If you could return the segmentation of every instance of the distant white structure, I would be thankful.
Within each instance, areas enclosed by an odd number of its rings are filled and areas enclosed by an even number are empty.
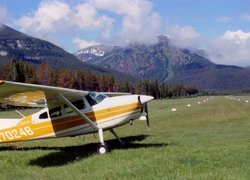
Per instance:
[[[187,107],[191,107],[191,105],[189,104],[187,104]]]
[[[8,54],[8,52],[6,51],[0,51],[0,56],[7,56]]]
[[[201,102],[198,102],[198,104],[201,104]]]
[[[238,99],[238,101],[241,101],[241,99]]]
[[[245,102],[248,103],[250,101],[246,100]]]
[[[174,112],[178,110],[176,108],[171,108],[173,109],[170,111]]]

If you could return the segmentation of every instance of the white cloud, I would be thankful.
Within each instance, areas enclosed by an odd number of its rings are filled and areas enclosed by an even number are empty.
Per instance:
[[[70,33],[75,32],[94,31],[99,34],[99,38],[105,41],[105,39],[110,41],[111,33],[112,32],[112,38],[116,38],[117,41],[122,42],[122,44],[136,41],[142,43],[156,43],[158,34],[161,34],[162,22],[160,15],[157,12],[153,11],[153,6],[152,2],[145,0],[93,0],[81,1],[73,5],[68,3],[65,1],[55,0],[49,1],[43,0],[35,11],[24,16],[18,21],[22,31],[41,38],[50,39],[56,34],[69,31]],[[118,29],[117,27],[114,35],[113,27],[115,22],[115,18],[122,18],[121,28],[117,23]]]
[[[1,23],[4,24],[10,24],[14,21],[13,20],[10,15],[6,9],[7,8],[1,7],[0,8],[0,25]]]
[[[56,1],[47,1],[41,3],[38,8],[34,13],[35,14],[25,16],[20,19],[19,21],[22,31],[27,32],[33,32],[37,34],[41,34],[55,31],[59,28],[65,23],[66,23],[70,14],[70,7],[66,4],[62,2]]]
[[[199,33],[191,26],[181,26],[175,25],[173,26],[168,26],[167,33],[170,36],[171,40],[170,42],[174,45],[183,48],[192,48],[190,49],[198,48],[200,44],[200,39],[201,37]]]
[[[206,50],[210,59],[211,60],[217,63],[226,64],[238,65],[245,66],[250,65],[250,50],[249,52],[250,46],[250,32],[244,32],[240,30],[236,30],[238,31],[227,31],[220,37],[215,38],[208,40]]]
[[[82,30],[89,29],[93,29],[105,27],[112,28],[113,22],[114,24],[114,19],[111,18],[105,15],[103,15],[99,16],[98,13],[93,5],[87,3],[83,3],[76,6],[72,15],[73,21],[73,23],[77,25],[77,27],[81,28]]]
[[[207,39],[202,38],[200,34],[191,26],[180,26],[176,25],[174,26],[168,26],[167,33],[171,40],[170,42],[175,46],[183,48],[196,49],[201,49],[201,45],[205,51],[208,58],[212,61],[219,64],[237,65],[244,66],[250,66],[250,32],[243,32],[242,30],[230,31],[225,31],[220,37],[216,37]]]
[[[30,14],[28,14],[19,19],[19,23],[22,31],[26,32],[39,37],[46,38],[53,33],[68,32],[66,31],[72,32],[76,32],[88,30],[96,30],[101,29],[103,32],[103,36],[108,37],[114,22],[115,20],[105,15],[99,15],[94,6],[87,2],[84,2],[73,6],[62,1],[56,0],[51,1],[42,1],[36,11]]]
[[[241,17],[241,19],[245,21],[250,22],[250,14],[243,14]]]
[[[220,17],[215,20],[215,22],[220,23],[225,23],[230,22],[234,19],[232,17],[224,16]]]
[[[92,40],[93,41],[87,41],[83,39],[81,39],[77,37],[73,39],[72,42],[72,43],[80,49],[81,49],[91,46],[97,45],[100,44],[96,42]]]
[[[135,41],[141,43],[154,43],[157,41],[157,37],[161,32],[162,21],[160,16],[157,12],[153,11],[153,5],[150,1],[144,0],[125,0],[127,1],[121,0],[91,0],[91,2],[97,9],[110,11],[111,12],[122,17],[122,29],[119,34],[121,40],[127,43]]]
[[[238,31],[226,31],[222,37],[224,39],[230,40],[238,44],[242,44],[247,42],[248,39],[249,41],[250,37],[250,33],[248,32],[244,32],[240,30],[236,30]]]

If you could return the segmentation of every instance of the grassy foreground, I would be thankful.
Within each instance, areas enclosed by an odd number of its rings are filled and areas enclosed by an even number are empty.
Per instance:
[[[101,155],[96,154],[96,148],[99,144],[98,139],[92,135],[67,138],[34,141],[4,144],[0,145],[0,179],[250,179],[250,102],[246,104],[244,100],[250,100],[250,97],[241,97],[241,101],[232,100],[224,97],[214,97],[205,102],[204,98],[200,98],[173,100],[159,100],[149,103],[149,108],[151,123],[151,129],[147,131],[145,122],[141,121],[134,122],[133,126],[126,125],[116,129],[116,131],[128,145],[121,147],[109,132],[105,133],[106,142],[110,145],[111,151],[109,154]],[[171,111],[172,108],[177,108],[176,112]],[[188,103],[192,107],[187,107]],[[2,113],[0,116],[7,115]]]

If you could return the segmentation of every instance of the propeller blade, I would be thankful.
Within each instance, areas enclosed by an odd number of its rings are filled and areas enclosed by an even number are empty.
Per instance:
[[[149,118],[148,109],[147,103],[144,104],[145,108],[146,118],[147,127],[150,128]]]
[[[138,101],[141,105],[142,104],[141,100],[141,96],[138,96]]]

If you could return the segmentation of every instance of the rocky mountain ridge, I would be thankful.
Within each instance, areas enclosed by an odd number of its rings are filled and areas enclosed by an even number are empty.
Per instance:
[[[185,84],[189,83],[198,86],[203,89],[212,90],[227,90],[249,88],[250,86],[250,73],[249,69],[236,66],[221,65],[213,63],[208,59],[202,56],[203,51],[193,51],[186,49],[182,49],[171,45],[169,37],[164,36],[160,36],[158,44],[149,45],[133,43],[125,47],[114,46],[117,48],[115,48],[104,46],[92,46],[82,50],[84,53],[84,57],[80,52],[76,55],[80,60],[91,64],[111,69],[122,72],[125,72],[135,76],[143,80],[148,79],[153,80],[157,80],[160,82],[176,83],[180,82]],[[101,56],[91,53],[98,51],[102,52]],[[106,48],[110,51],[105,51]],[[93,50],[88,52],[89,49]],[[91,56],[91,58],[87,57]]]
[[[47,41],[33,37],[27,35],[21,32],[15,30],[5,25],[0,25],[0,63],[3,63],[9,61],[14,57],[19,60],[32,64],[37,65],[44,63],[48,64],[55,69],[81,69],[95,72],[99,74],[111,74],[119,79],[127,79],[135,81],[135,78],[125,73],[118,72],[114,70],[104,68],[91,64],[79,61],[73,54],[67,52],[63,49]]]

